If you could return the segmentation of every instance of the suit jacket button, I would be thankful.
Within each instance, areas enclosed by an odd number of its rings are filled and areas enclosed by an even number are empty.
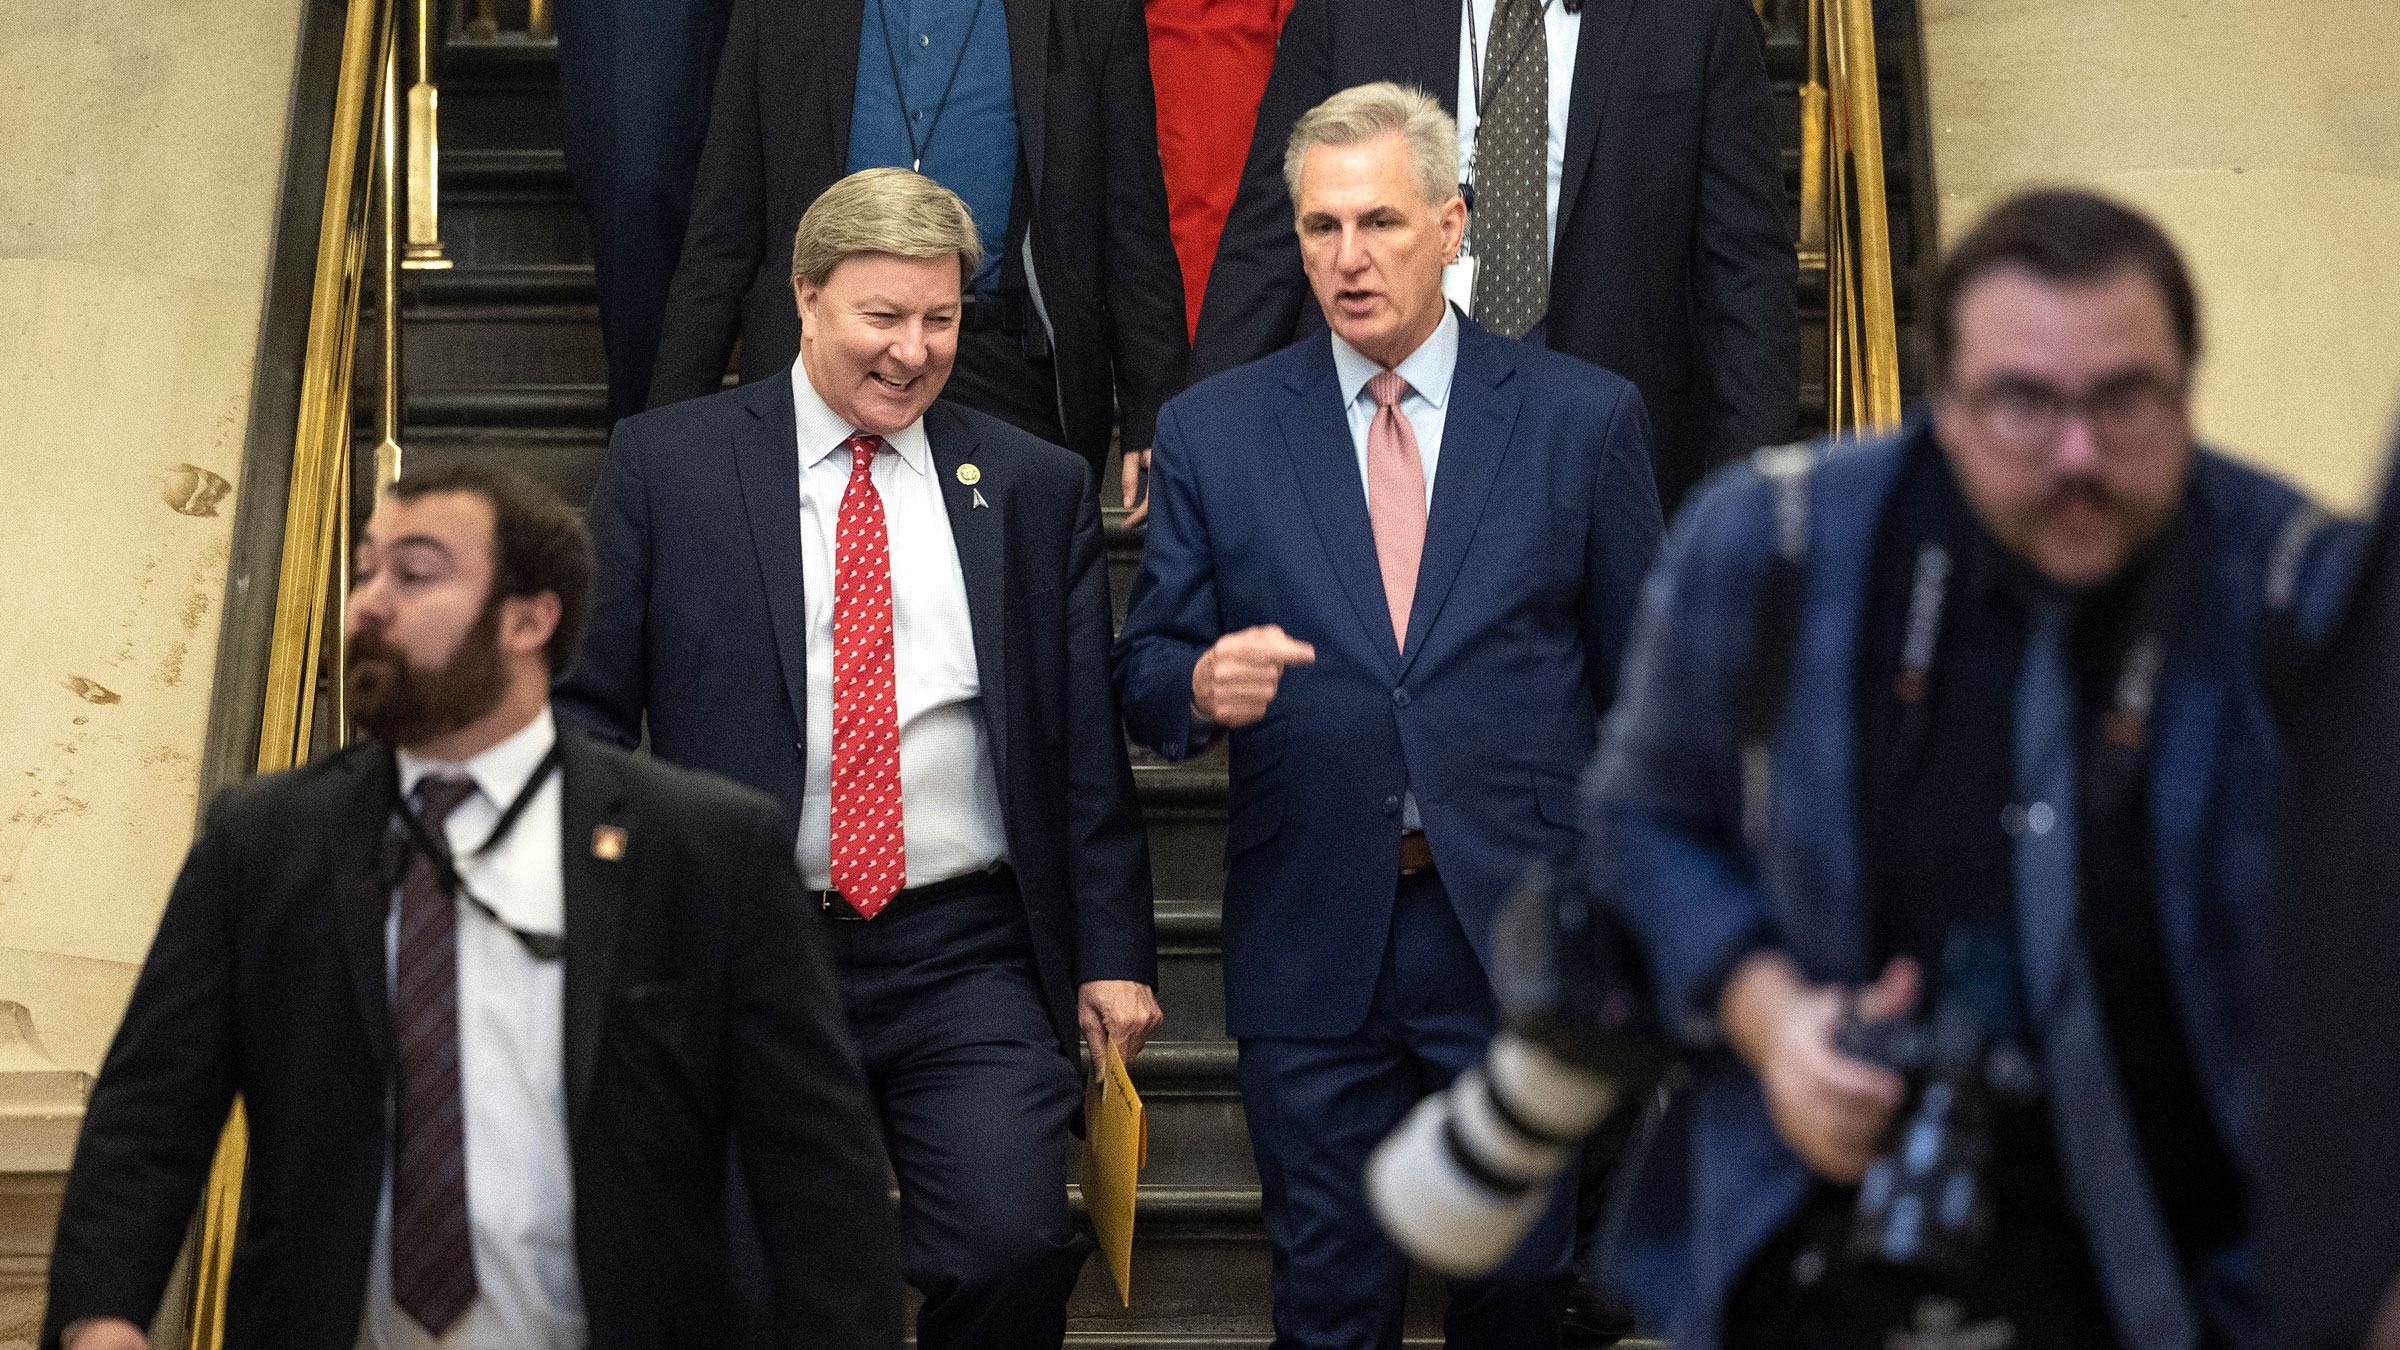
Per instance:
[[[1398,688],[1393,691],[1392,699],[1395,705],[1402,708],[1408,707],[1411,702],[1411,696],[1405,688]]]
[[[1401,803],[1399,796],[1388,796],[1384,800],[1382,810],[1387,816],[1394,814],[1399,810]]]
[[[804,744],[800,742],[795,742],[794,747],[796,759],[805,760],[805,753]]]

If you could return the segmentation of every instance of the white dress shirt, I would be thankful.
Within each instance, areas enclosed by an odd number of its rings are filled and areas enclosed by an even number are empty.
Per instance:
[[[1582,14],[1568,12],[1560,0],[1548,0],[1543,11],[1548,53],[1547,205],[1550,254],[1555,258],[1567,128]],[[1478,54],[1486,67],[1506,67],[1509,53],[1493,54],[1488,38],[1497,0],[1461,0],[1463,15],[1458,37],[1460,75],[1456,118],[1460,135],[1460,173],[1462,182],[1469,182],[1477,127],[1479,90],[1475,58]],[[1470,48],[1469,24],[1473,31],[1473,52]],[[1531,57],[1530,49],[1520,62]]]
[[[1409,422],[1418,447],[1424,478],[1429,522],[1434,480],[1446,421],[1447,404],[1455,373],[1460,332],[1456,311],[1445,303],[1441,320],[1434,331],[1394,369],[1405,383],[1398,410]],[[1378,406],[1365,385],[1383,368],[1333,333],[1332,351],[1364,493],[1372,493],[1368,481],[1368,436]],[[1412,790],[1403,797],[1403,829],[1422,830],[1422,818]]]
[[[921,420],[887,438],[870,471],[884,508],[891,577],[896,703],[907,885],[917,887],[988,868],[1008,857],[997,780],[980,699],[981,688],[964,577],[932,451]],[[834,660],[833,622],[837,524],[852,470],[852,456],[841,445],[855,430],[824,403],[797,359],[791,370],[796,419],[807,662],[806,761],[796,860],[808,888],[829,889]]]
[[[573,1186],[563,1080],[563,961],[537,961],[505,928],[462,900],[456,903],[458,1018],[468,1201],[477,1297],[465,1315],[437,1340],[392,1302],[391,1247],[392,1176],[388,1148],[358,1345],[367,1350],[583,1350],[588,1331],[574,1243]],[[397,755],[403,795],[428,775],[464,775],[478,786],[446,819],[444,834],[466,888],[517,929],[563,935],[562,773],[553,773],[531,800],[508,836],[487,855],[473,857],[557,739],[552,714],[547,707],[526,728],[462,764],[440,764],[403,750]],[[387,992],[395,975],[398,914],[396,898],[385,931]]]

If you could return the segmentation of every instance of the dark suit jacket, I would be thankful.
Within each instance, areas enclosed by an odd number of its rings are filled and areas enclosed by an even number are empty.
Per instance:
[[[1097,498],[1089,469],[1073,456],[992,417],[937,401],[924,418],[966,584],[985,715],[1012,865],[1028,912],[1042,986],[1063,1051],[1075,1053],[1075,986],[1094,979],[1157,980],[1148,850],[1109,676],[1110,609]],[[589,514],[599,566],[582,648],[556,690],[561,712],[630,747],[646,727],[655,754],[725,774],[776,795],[798,817],[804,782],[807,678],[796,434],[789,374],[621,421]],[[971,459],[981,474],[972,488],[956,472]]]
[[[564,1047],[578,1261],[594,1350],[740,1344],[728,1271],[724,1188],[728,1134],[737,1136],[770,1254],[784,1345],[899,1346],[902,1311],[896,1227],[886,1196],[885,1164],[815,914],[803,912],[786,827],[774,802],[726,782],[624,754],[562,729],[565,905]],[[88,1108],[52,1254],[45,1346],[72,1320],[111,1314],[147,1324],[177,1256],[233,1097],[242,1095],[251,1134],[242,1228],[228,1292],[227,1346],[349,1346],[359,1325],[388,1142],[386,1102],[394,1055],[384,936],[391,891],[376,865],[398,793],[392,752],[368,743],[302,768],[253,780],[220,794],[185,865]],[[622,861],[595,859],[587,842],[603,823],[627,831]]]
[[[1582,12],[1544,339],[1547,346],[1607,368],[1635,384],[1651,419],[1657,487],[1670,510],[1713,464],[1791,438],[1796,420],[1800,356],[1796,262],[1761,32],[1746,0],[1587,0]],[[1191,366],[1194,380],[1263,356],[1323,323],[1303,273],[1281,166],[1297,118],[1336,91],[1381,79],[1418,84],[1456,112],[1462,0],[1299,0],[1288,19],[1258,118],[1241,191],[1226,222],[1201,313]]]
[[[1030,187],[1030,214],[1018,207],[1019,225],[1030,220],[1035,277],[1050,320],[1061,421],[1069,448],[1098,464],[1108,449],[1115,406],[1123,406],[1125,445],[1148,445],[1158,405],[1180,385],[1187,352],[1181,276],[1169,233],[1144,20],[1140,0],[1005,0],[1020,142],[1019,197]],[[800,326],[789,282],[792,238],[803,212],[846,171],[863,0],[738,0],[722,63],[683,255],[673,283],[650,401],[653,408],[717,391],[738,333],[744,384],[779,374],[797,355]],[[1010,229],[1003,275],[1020,275],[1021,228]]]
[[[1407,642],[1395,644],[1366,501],[1326,334],[1200,385],[1166,405],[1156,449],[1152,524],[1118,652],[1120,688],[1133,737],[1176,759],[1198,751],[1190,713],[1194,664],[1223,633],[1271,623],[1316,646],[1315,664],[1287,670],[1263,721],[1232,732],[1223,934],[1229,1035],[1324,1038],[1354,1033],[1365,1017],[1390,928],[1405,789],[1414,790],[1439,869],[1471,943],[1487,957],[1490,919],[1527,864],[1565,853],[1573,838],[1577,777],[1592,753],[1642,579],[1661,532],[1640,399],[1625,381],[1579,361],[1498,337],[1463,319]]]
[[[2269,931],[2269,958],[2259,1015],[2262,1066],[2258,1201],[2271,1345],[2281,1350],[2349,1350],[2362,1344],[2400,1271],[2400,1038],[2400,985],[2392,978],[2400,931],[2400,747],[2400,474],[2390,478],[2352,596],[2289,720],[2283,870]]]

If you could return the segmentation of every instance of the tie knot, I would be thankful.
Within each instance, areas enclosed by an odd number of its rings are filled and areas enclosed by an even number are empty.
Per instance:
[[[1365,386],[1375,400],[1379,410],[1395,408],[1408,389],[1406,382],[1394,371],[1385,370],[1371,377]]]
[[[430,830],[439,831],[447,816],[478,789],[470,778],[444,775],[427,777],[421,780],[411,794],[415,810]]]
[[[842,444],[853,456],[853,475],[869,473],[873,460],[886,443],[881,436],[867,434],[855,434],[845,439]]]

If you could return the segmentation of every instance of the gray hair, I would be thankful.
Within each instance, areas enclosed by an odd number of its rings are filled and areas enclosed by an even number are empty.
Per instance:
[[[983,249],[969,209],[955,193],[917,172],[884,166],[850,174],[826,188],[804,214],[794,234],[792,276],[822,287],[840,262],[855,254],[875,253],[910,258],[958,257],[963,287],[981,265]]]
[[[1456,123],[1435,97],[1419,88],[1386,81],[1360,85],[1337,93],[1303,115],[1294,126],[1283,163],[1287,191],[1297,208],[1301,168],[1307,150],[1319,146],[1351,146],[1395,134],[1403,139],[1426,203],[1437,208],[1457,194],[1460,148]]]

